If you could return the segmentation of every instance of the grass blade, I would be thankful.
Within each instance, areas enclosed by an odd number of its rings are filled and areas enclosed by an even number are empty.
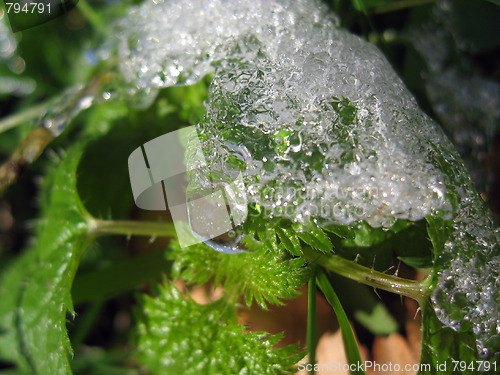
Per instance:
[[[308,304],[307,327],[307,348],[309,356],[309,362],[311,370],[309,372],[310,375],[314,375],[314,366],[316,359],[315,357],[317,341],[317,323],[316,286],[316,271],[314,271],[309,281],[308,286]]]
[[[336,315],[342,332],[343,340],[347,358],[351,368],[356,369],[350,373],[353,375],[365,375],[364,371],[358,369],[358,364],[362,363],[357,344],[346,314],[338,298],[325,273],[321,268],[316,271],[316,279],[319,287],[334,310]]]

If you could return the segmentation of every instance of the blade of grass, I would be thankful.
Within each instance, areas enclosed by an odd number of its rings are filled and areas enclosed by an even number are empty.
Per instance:
[[[316,287],[316,271],[314,270],[308,284],[308,304],[307,327],[307,348],[309,356],[310,371],[309,372],[310,375],[314,375],[314,365],[316,360],[315,358],[317,339],[317,322]]]
[[[317,269],[316,274],[317,284],[334,310],[342,332],[343,340],[346,354],[351,370],[351,374],[356,375],[364,375],[365,373],[360,368],[359,364],[362,364],[362,362],[357,344],[346,314],[338,298],[325,273],[322,269]]]

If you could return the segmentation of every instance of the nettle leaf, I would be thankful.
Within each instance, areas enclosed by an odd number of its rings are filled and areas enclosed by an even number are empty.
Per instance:
[[[154,374],[163,374],[167,373],[191,375],[206,374],[283,374],[295,372],[294,365],[303,357],[303,353],[297,352],[297,346],[288,346],[280,348],[272,348],[281,339],[281,335],[270,336],[263,332],[244,332],[244,327],[236,323],[236,312],[234,308],[227,305],[223,299],[208,305],[200,305],[191,299],[185,297],[173,286],[168,283],[160,288],[158,297],[141,296],[142,311],[137,314],[138,322],[138,358]]]
[[[276,228],[276,233],[280,241],[287,250],[292,254],[296,256],[301,256],[301,247],[300,242],[293,230],[286,228]]]
[[[340,238],[347,239],[353,239],[355,236],[355,232],[348,227],[347,226],[328,224],[330,225],[325,225],[321,226],[322,229],[329,232],[334,234]]]
[[[225,289],[236,296],[244,295],[247,305],[251,305],[254,298],[261,307],[266,308],[267,302],[275,304],[282,304],[281,299],[295,297],[299,295],[298,289],[307,281],[310,275],[310,269],[305,266],[305,258],[286,259],[286,253],[282,250],[272,250],[264,246],[257,251],[237,254],[227,254],[214,251],[204,244],[196,245],[183,249],[176,243],[172,243],[169,258],[173,260],[173,277],[181,277],[188,282],[200,285],[214,278],[216,284],[223,284]]]
[[[323,252],[328,253],[332,251],[333,249],[331,241],[322,229],[315,225],[311,224],[311,225],[305,228],[294,228],[298,237],[307,244],[314,248]]]
[[[420,363],[421,369],[420,374],[459,374],[474,375],[480,373],[485,374],[495,374],[494,365],[486,361],[477,362],[476,341],[473,332],[458,332],[444,325],[437,317],[431,304],[428,303],[421,307],[423,315],[422,328],[422,342]],[[472,365],[470,369],[457,367],[457,363],[468,367]],[[481,365],[483,371],[478,371]]]
[[[70,294],[71,284],[77,268],[82,251],[85,247],[87,224],[85,217],[87,214],[78,197],[76,190],[76,169],[82,153],[83,144],[71,148],[60,162],[45,179],[43,184],[42,219],[38,226],[36,243],[20,257],[11,263],[2,275],[0,283],[0,357],[5,361],[12,362],[21,374],[71,374],[68,358],[72,351],[66,330],[66,312],[74,313]]]
[[[454,217],[450,219],[434,215],[426,218],[428,223],[428,231],[434,250],[434,267],[431,299],[435,314],[443,324],[458,333],[473,333],[476,340],[476,359],[498,358],[500,354],[499,314],[500,284],[500,231],[491,213],[476,192],[471,179],[460,159],[448,154],[447,145],[442,144],[441,162],[449,177],[453,179],[449,195],[455,209]],[[460,356],[461,352],[454,355]]]

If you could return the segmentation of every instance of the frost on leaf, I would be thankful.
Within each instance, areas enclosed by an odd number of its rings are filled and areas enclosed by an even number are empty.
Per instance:
[[[210,174],[197,173],[195,161],[192,165],[191,179],[202,185],[217,176],[223,183],[226,176],[242,172],[247,205],[263,214],[266,219],[286,219],[301,225],[313,219],[321,226],[329,224],[346,225],[364,220],[373,227],[390,227],[398,219],[416,221],[426,217],[439,218],[448,235],[442,246],[435,247],[437,278],[433,299],[435,311],[442,322],[456,330],[471,328],[476,335],[479,351],[486,354],[499,351],[498,296],[499,285],[498,244],[499,235],[473,188],[469,177],[454,148],[432,120],[419,109],[414,99],[377,48],[339,28],[337,19],[318,1],[240,1],[204,0],[187,1],[147,2],[132,10],[121,26],[119,54],[123,76],[138,90],[151,90],[179,84],[192,84],[211,72],[213,76],[205,116],[197,127]]]
[[[133,11],[121,41],[122,73],[140,88],[165,86],[196,81],[209,72],[214,72],[206,114],[198,128],[210,170],[230,174],[235,165],[244,172],[249,204],[259,204],[273,217],[282,217],[305,223],[312,217],[341,224],[364,220],[376,227],[390,227],[397,218],[419,220],[436,209],[449,210],[445,195],[444,177],[430,155],[429,137],[438,143],[440,137],[431,122],[420,113],[415,102],[379,51],[373,46],[338,28],[336,19],[317,2],[256,1],[248,2],[198,1],[188,2],[175,1],[156,5],[149,3]]]

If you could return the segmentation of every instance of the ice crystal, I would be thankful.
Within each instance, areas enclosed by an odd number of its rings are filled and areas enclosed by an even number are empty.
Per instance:
[[[319,223],[349,224],[364,220],[374,227],[390,227],[397,219],[418,220],[430,215],[453,221],[453,231],[439,259],[439,279],[433,297],[436,312],[444,323],[457,330],[467,320],[477,336],[479,351],[488,352],[487,340],[498,338],[498,235],[492,222],[481,219],[485,214],[464,168],[453,147],[432,120],[423,113],[384,57],[376,47],[339,28],[337,19],[319,1],[283,0],[224,1],[220,0],[156,1],[134,8],[121,26],[119,51],[123,76],[139,90],[151,90],[178,84],[192,84],[210,72],[213,76],[205,117],[197,127],[207,165],[200,173],[194,160],[190,164],[192,183],[204,185],[230,182],[239,172],[244,176],[239,197],[246,197],[247,203],[270,219],[285,218],[302,225],[312,219]],[[487,272],[477,272],[478,264],[487,267]]]
[[[242,162],[249,202],[257,204],[272,217],[284,217],[304,224],[312,218],[344,224],[365,220],[375,227],[390,227],[397,218],[419,220],[435,210],[448,210],[443,174],[431,160],[428,140],[440,141],[433,124],[421,114],[415,102],[379,51],[373,46],[339,28],[335,17],[317,2],[265,1],[232,2],[224,1],[173,1],[166,3],[148,4],[133,11],[121,41],[121,72],[141,89],[193,82],[210,72],[215,72],[205,119],[198,125],[210,169],[227,174],[228,165],[235,159]]]

